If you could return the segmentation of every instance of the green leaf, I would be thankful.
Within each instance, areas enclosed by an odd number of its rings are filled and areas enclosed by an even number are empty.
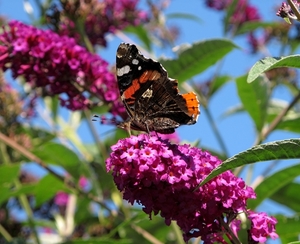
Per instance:
[[[291,22],[289,18],[288,17],[284,17],[286,18],[282,18],[284,19],[286,23],[291,24]]]
[[[100,184],[101,188],[103,191],[107,190],[112,191],[114,188],[115,190],[115,184],[111,175],[112,174],[107,173],[105,167],[104,163],[102,164],[96,162],[92,162],[90,165],[90,166],[93,170],[98,177],[99,175],[99,186]]]
[[[300,55],[290,55],[292,56],[280,57],[267,57],[255,63],[253,67],[250,70],[248,75],[247,82],[250,83],[257,79],[261,74],[267,71],[275,68],[284,67],[288,67],[299,68],[300,66]]]
[[[7,184],[11,184],[14,180],[18,178],[20,169],[20,165],[18,164],[15,164],[11,165],[0,165],[0,185]]]
[[[215,39],[199,42],[187,47],[183,45],[179,48],[178,58],[174,59],[160,59],[160,61],[165,68],[168,72],[170,77],[174,77],[180,83],[186,80],[190,79],[194,76],[201,73],[206,69],[213,65],[221,59],[232,50],[237,47],[234,43],[229,40],[223,39]]]
[[[27,244],[28,243],[25,239],[21,238],[14,238],[10,241],[5,242],[5,244]]]
[[[292,182],[288,184],[281,188],[274,194],[271,197],[272,200],[277,202],[288,207],[296,212],[300,212],[300,204],[299,206],[300,198],[299,190],[300,188],[300,184]]]
[[[280,122],[275,129],[283,130],[298,133],[300,133],[300,125],[299,127],[300,121],[300,116],[299,112],[295,109],[291,108],[288,112],[283,118]],[[267,122],[270,123],[288,106],[288,104],[285,100],[272,99],[269,104],[268,109],[268,113]]]
[[[108,105],[104,104],[100,106],[97,106],[91,108],[91,113],[99,115],[99,114],[103,114],[108,113],[110,108],[109,107]],[[85,117],[83,116],[82,116],[83,118]]]
[[[135,243],[131,240],[123,238],[121,239],[117,239],[99,238],[89,238],[87,239],[79,239],[73,240],[69,242],[63,242],[63,244],[89,244],[93,243],[96,244],[116,244],[114,243],[123,244],[131,244]]]
[[[39,183],[33,183],[29,184],[25,184],[19,187],[18,188],[18,189],[14,190],[13,189],[10,193],[11,196],[17,197],[15,196],[20,196],[22,194],[28,195],[30,194],[34,194],[36,188]]]
[[[265,123],[266,118],[267,114],[267,109],[270,96],[271,92],[270,84],[267,79],[261,78],[250,84],[246,82],[246,76],[242,76],[236,79],[236,83],[239,96],[245,110],[248,112],[256,126],[257,130],[261,131]]]
[[[230,20],[232,17],[232,16],[236,10],[236,6],[237,6],[239,0],[233,0],[230,5],[226,7],[225,11],[225,15],[223,23],[224,24],[223,29],[224,27],[224,34],[225,34],[229,31],[230,27]]]
[[[210,97],[214,94],[224,85],[232,79],[233,78],[229,76],[225,76],[226,75],[222,76],[219,76],[214,79],[211,84],[209,94]]]
[[[282,215],[276,215],[275,217],[278,221],[278,223],[276,225],[276,232],[279,236],[281,240],[282,243],[289,243],[298,240],[298,239],[300,232],[300,224],[299,220],[300,216],[299,214],[295,214],[294,216],[289,217]]]
[[[81,161],[75,153],[64,145],[53,142],[48,142],[38,147],[33,150],[33,153],[45,162],[49,164],[59,165],[60,166],[67,170],[71,175],[78,179],[80,175],[80,172],[78,172],[78,168],[80,165],[80,161]]]
[[[10,195],[11,191],[11,186],[8,186],[0,185],[0,193],[1,191],[0,198],[0,205],[9,199],[11,194]]]
[[[290,139],[288,140],[284,140],[272,142],[255,146],[247,150],[235,155],[232,157],[226,160],[216,168],[201,182],[200,186],[204,184],[216,176],[226,171],[242,166],[258,162],[271,160],[282,159],[300,159],[300,139]]]
[[[249,22],[245,22],[240,26],[235,34],[238,35],[240,35],[248,33],[254,31],[259,28],[265,28],[270,27],[275,28],[283,24],[280,23],[270,22],[250,21],[247,21]]]
[[[300,115],[298,114],[294,114],[294,116],[285,116],[283,119],[276,128],[276,129],[280,129],[297,133],[300,133]]]
[[[57,121],[57,118],[59,110],[59,100],[58,96],[48,96],[44,98],[44,102],[46,103],[48,107],[51,111],[53,120],[56,121]]]
[[[42,204],[50,199],[55,196],[55,194],[59,191],[69,192],[68,188],[66,187],[65,186],[63,182],[58,179],[54,176],[49,174],[50,175],[47,175],[40,180],[35,189],[35,193],[36,207],[38,207],[42,205]]]
[[[277,192],[282,188],[294,180],[294,178],[295,178],[300,175],[300,164],[294,166],[286,168],[264,179],[261,183],[255,190],[257,197],[255,200],[249,199],[248,203],[248,207],[251,209],[255,209],[264,199],[269,198]],[[286,198],[282,195],[279,197],[285,202],[287,202],[287,198]],[[297,191],[298,193],[300,188],[298,188]],[[300,197],[299,193],[297,195]]]
[[[191,20],[199,23],[202,23],[202,20],[197,16],[192,14],[186,13],[171,13],[166,15],[166,19],[168,19],[168,20],[173,18],[177,19],[179,18]]]
[[[79,224],[80,223],[82,223],[87,224],[92,222],[95,221],[94,217],[90,210],[90,207],[89,207],[91,203],[90,199],[85,198],[87,197],[79,196],[78,199],[76,207],[76,213],[74,217],[75,222]],[[96,221],[98,220],[99,221],[98,217],[96,220]]]
[[[221,118],[225,118],[230,116],[233,115],[243,112],[245,112],[245,111],[244,107],[240,104],[230,108],[224,112],[221,116]]]
[[[148,32],[144,27],[143,25],[134,26],[130,25],[131,26],[126,27],[125,31],[132,34],[136,35],[139,39],[140,40],[144,43],[145,47],[148,51],[151,50],[151,40],[148,34]]]
[[[34,146],[35,147],[36,147],[42,144],[55,138],[55,135],[51,133],[43,128],[31,127],[24,127],[24,132],[28,134],[32,139],[31,141]]]

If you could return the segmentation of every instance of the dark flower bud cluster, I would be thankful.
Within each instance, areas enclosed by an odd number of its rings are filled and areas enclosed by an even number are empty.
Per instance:
[[[292,0],[291,3],[295,6],[291,6],[291,5],[284,2],[282,2],[282,4],[278,11],[277,11],[276,15],[282,18],[285,18],[299,20],[299,13],[299,9],[300,5],[297,0]],[[298,13],[294,13],[297,12],[298,12]]]
[[[73,2],[67,1],[63,2],[63,11],[58,14],[55,12],[50,16],[49,16],[52,23],[59,22],[58,32],[62,34],[74,37],[79,44],[80,38],[76,29],[76,24],[74,23],[74,19],[82,19],[85,32],[92,44],[95,45],[107,46],[106,36],[109,34],[114,33],[118,30],[122,30],[128,26],[136,26],[146,21],[147,19],[147,12],[137,9],[138,0],[117,0],[119,1],[111,0],[101,1],[97,0],[85,1],[78,1],[77,6],[74,6]],[[53,20],[53,18],[57,18],[57,15],[60,19]]]
[[[258,10],[255,6],[250,5],[247,0],[239,0],[234,8],[234,10],[233,14],[229,20],[230,24],[239,26],[243,24],[244,23],[251,21],[257,21],[261,19]],[[211,8],[218,10],[224,10],[228,8],[232,3],[233,5],[233,0],[206,0],[206,5]]]

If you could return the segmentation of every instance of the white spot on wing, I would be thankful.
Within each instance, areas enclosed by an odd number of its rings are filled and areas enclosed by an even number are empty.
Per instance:
[[[136,59],[133,59],[132,62],[132,64],[136,65],[140,62]]]
[[[126,65],[121,68],[117,68],[117,76],[124,76],[122,75],[126,74],[130,72],[130,66],[128,65]]]
[[[148,88],[142,95],[143,98],[147,98],[145,97],[150,98],[152,96],[153,92],[154,91],[150,88]]]

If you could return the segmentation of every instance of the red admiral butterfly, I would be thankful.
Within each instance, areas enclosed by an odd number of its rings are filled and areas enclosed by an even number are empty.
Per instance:
[[[140,53],[136,46],[131,44],[121,43],[117,49],[116,62],[117,79],[121,97],[130,118],[125,122],[122,123],[118,126],[129,131],[130,129],[147,132],[154,131],[164,134],[169,134],[174,132],[177,127],[186,124],[188,125],[195,124],[200,113],[198,100],[196,94],[192,92],[184,94],[179,94],[178,85],[178,81],[174,79],[169,78],[167,72],[160,63],[154,60],[146,58]]]
[[[178,126],[185,124],[195,124],[200,113],[198,100],[196,95],[192,92],[185,94],[179,94],[178,83],[176,80],[169,78],[167,72],[159,62],[146,58],[140,53],[135,45],[122,43],[118,46],[116,63],[118,84],[121,98],[130,117],[128,121],[121,123],[119,127],[123,128],[149,132],[154,131],[165,134],[173,133]]]

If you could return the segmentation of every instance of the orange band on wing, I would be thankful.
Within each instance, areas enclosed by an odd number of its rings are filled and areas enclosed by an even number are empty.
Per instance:
[[[186,103],[189,115],[197,118],[197,117],[200,113],[199,106],[199,102],[195,93],[193,92],[189,92],[191,93],[182,94],[182,96],[186,101]]]
[[[126,99],[126,100],[131,99],[133,100],[130,102],[126,101],[131,104],[134,103],[134,95],[139,88],[140,90],[140,84],[138,79],[134,79],[132,82],[131,86],[127,88],[124,92],[122,96]]]
[[[159,79],[161,75],[158,71],[152,70],[148,71],[145,71],[141,76],[139,79],[140,83],[144,83],[148,81],[153,81]]]
[[[152,70],[148,71],[146,71],[138,78],[140,79],[134,79],[132,82],[131,86],[126,89],[123,94],[124,98],[126,99],[130,99],[134,100],[134,94],[135,94],[137,90],[139,90],[142,83],[145,83],[149,81],[153,81],[159,79],[161,75],[158,71]],[[131,102],[134,103],[134,102],[135,101]]]

